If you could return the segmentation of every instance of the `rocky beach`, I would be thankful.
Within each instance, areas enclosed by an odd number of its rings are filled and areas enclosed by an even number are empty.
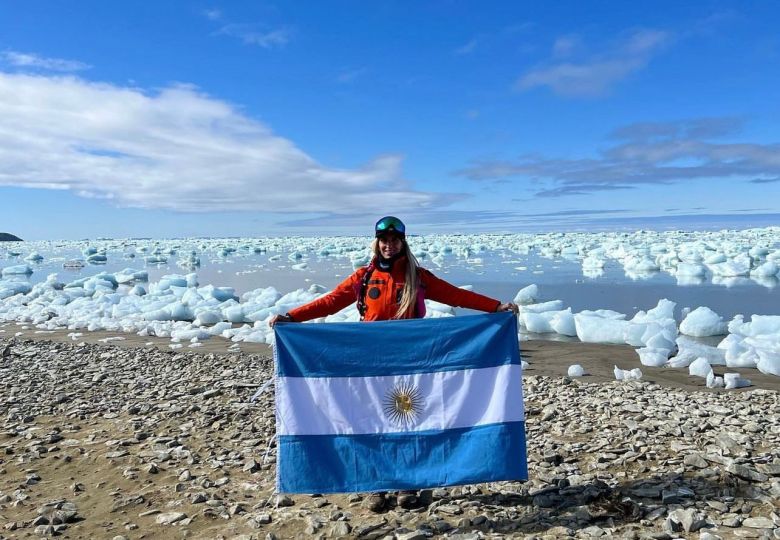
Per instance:
[[[30,538],[59,535],[64,538],[245,538],[338,537],[420,539],[435,536],[458,538],[780,538],[780,393],[771,379],[741,391],[709,390],[679,370],[650,371],[642,381],[617,381],[596,375],[574,380],[557,373],[572,361],[572,346],[579,346],[583,365],[595,373],[599,368],[587,360],[599,357],[607,364],[634,354],[630,348],[602,346],[589,352],[584,344],[522,344],[530,366],[524,377],[530,481],[526,482],[486,484],[422,491],[420,505],[407,509],[393,506],[378,515],[363,508],[361,495],[275,495],[275,464],[273,387],[251,403],[251,396],[272,376],[273,364],[268,350],[185,351],[134,343],[101,343],[99,334],[78,342],[64,335],[17,335],[7,326],[0,342],[0,538]]]

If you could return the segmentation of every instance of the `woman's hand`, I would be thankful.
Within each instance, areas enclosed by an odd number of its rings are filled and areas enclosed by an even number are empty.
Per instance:
[[[496,308],[496,312],[512,311],[513,313],[518,314],[519,310],[518,306],[514,303],[511,302],[507,303],[502,303]]]
[[[295,322],[293,318],[288,314],[283,315],[276,315],[272,317],[268,323],[269,327],[273,328],[277,322]]]

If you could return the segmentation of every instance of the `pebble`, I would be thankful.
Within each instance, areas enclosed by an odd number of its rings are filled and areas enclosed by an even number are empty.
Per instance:
[[[0,368],[0,509],[4,534],[65,534],[72,537],[90,537],[86,530],[112,538],[101,526],[109,522],[137,537],[171,537],[170,524],[178,526],[177,535],[199,538],[207,524],[225,524],[224,538],[283,538],[300,535],[418,540],[441,534],[460,539],[508,537],[553,538],[745,538],[780,537],[780,520],[770,503],[780,500],[780,428],[780,399],[777,392],[752,390],[740,393],[687,392],[640,381],[603,383],[524,375],[529,480],[524,483],[495,483],[421,491],[422,506],[408,510],[393,507],[378,516],[360,507],[361,494],[292,497],[274,494],[276,453],[273,391],[264,393],[253,405],[248,402],[258,385],[272,376],[271,358],[238,352],[228,355],[82,344],[54,344],[16,339]],[[55,477],[52,465],[72,467],[88,460],[101,472],[101,477]],[[84,491],[93,499],[105,497],[114,513],[95,518],[93,508],[75,508]],[[47,487],[58,481],[74,501],[46,499]]]
[[[184,519],[188,516],[181,512],[170,512],[166,513],[162,513],[157,515],[154,521],[159,524],[168,525],[175,523]]]

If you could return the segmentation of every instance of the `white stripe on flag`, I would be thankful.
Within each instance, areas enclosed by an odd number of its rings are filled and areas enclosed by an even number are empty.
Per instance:
[[[449,429],[524,420],[520,365],[503,365],[497,367],[405,375],[369,377],[325,377],[321,378],[279,377],[276,387],[278,435],[330,435],[408,432]],[[393,420],[386,410],[393,391],[406,388],[415,390],[417,413],[406,421]]]

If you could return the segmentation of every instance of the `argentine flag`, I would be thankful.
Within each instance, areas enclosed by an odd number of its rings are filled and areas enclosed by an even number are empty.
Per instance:
[[[516,316],[509,312],[458,317],[374,322],[318,324],[280,324],[275,327],[277,459],[277,490],[281,493],[324,493],[402,490],[508,480],[527,480],[527,469],[521,372]]]

